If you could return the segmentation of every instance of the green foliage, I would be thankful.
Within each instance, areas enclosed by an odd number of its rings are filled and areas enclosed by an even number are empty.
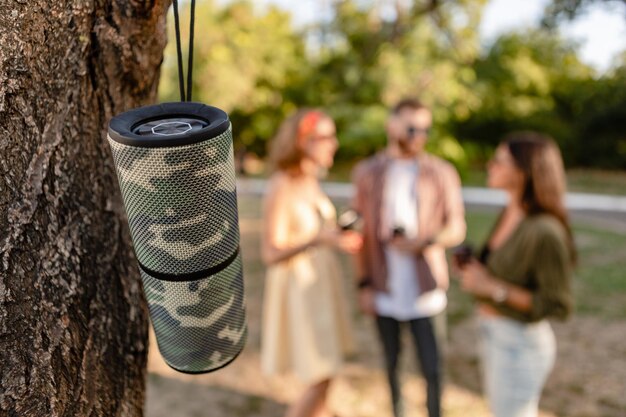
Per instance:
[[[511,130],[533,128],[551,133],[555,130],[554,121],[551,116],[555,105],[552,94],[555,86],[568,76],[560,71],[563,62],[571,62],[567,70],[575,75],[589,71],[577,60],[572,46],[561,44],[558,38],[538,31],[527,35],[513,34],[502,37],[492,46],[487,56],[477,61],[474,66],[477,76],[476,88],[482,100],[480,104],[466,120],[457,121],[455,128],[465,139],[491,146],[495,145],[504,134]]]
[[[485,0],[468,0],[407,2],[371,0],[343,0],[330,2],[333,17],[301,29],[293,28],[290,14],[275,7],[262,8],[248,0],[225,2],[207,1],[197,3],[193,99],[220,107],[228,112],[233,122],[236,146],[264,157],[267,143],[285,116],[302,106],[325,108],[337,121],[340,144],[339,161],[348,162],[371,154],[386,144],[384,127],[388,108],[402,97],[417,96],[433,109],[435,125],[428,146],[429,150],[454,162],[465,177],[472,167],[481,167],[494,146],[505,133],[520,129],[541,130],[553,136],[561,146],[567,165],[625,169],[626,162],[626,53],[611,72],[599,77],[577,57],[576,45],[564,41],[553,32],[540,30],[503,35],[482,56],[477,33]],[[161,101],[178,100],[175,45],[172,41],[167,47],[160,89]],[[182,10],[181,21],[187,22],[189,10]],[[183,24],[183,40],[188,38],[187,27]],[[171,27],[170,40],[175,37]]]
[[[456,120],[451,129],[466,141],[492,148],[503,135],[513,130],[528,129],[543,131],[554,137],[561,147],[566,164],[570,166],[591,166],[609,168],[626,168],[626,149],[624,130],[626,126],[626,80],[623,68],[596,79],[593,70],[578,59],[574,45],[566,43],[555,34],[542,31],[521,34],[511,34],[501,37],[491,48],[486,56],[476,62],[477,90],[482,99],[481,105],[465,120]]]
[[[431,150],[460,165],[467,159],[464,148],[445,126],[451,120],[467,117],[479,102],[471,87],[475,79],[474,70],[465,63],[473,61],[478,53],[477,25],[484,0],[471,0],[448,2],[432,9],[422,8],[415,4],[403,6],[395,1],[393,10],[383,8],[392,2],[384,2],[344,0],[334,3],[334,19],[318,28],[328,40],[310,59],[316,68],[297,90],[300,96],[294,97],[295,102],[320,105],[328,109],[337,121],[341,145],[338,159],[350,159],[371,154],[386,144],[384,125],[388,108],[401,98],[416,95],[433,108],[436,128],[429,145]]]
[[[623,272],[626,267],[626,260],[623,249],[626,244],[626,236],[618,230],[603,230],[590,225],[574,224],[574,232],[580,261],[575,273],[576,278],[574,285],[578,312],[587,313],[592,313],[609,317],[623,318],[626,314],[626,308],[623,301],[623,296],[626,290],[626,281]],[[594,297],[589,297],[589,294],[594,294]]]
[[[561,112],[570,115],[574,133],[569,139],[565,146],[571,147],[572,158],[579,166],[592,166],[617,169],[626,169],[626,68],[622,67],[612,74],[595,80],[589,79],[579,83],[568,90],[560,91],[555,95],[561,104],[560,108]]]
[[[605,6],[610,5],[626,5],[626,0],[552,0],[546,7],[542,23],[544,27],[552,29],[556,27],[561,20],[573,20],[582,13],[590,6],[597,4]],[[626,19],[626,14],[624,16]]]
[[[211,0],[198,3],[196,7],[196,22],[193,77],[193,100],[220,107],[228,112],[233,124],[237,144],[257,153],[264,154],[265,140],[272,136],[277,125],[285,116],[296,108],[296,104],[288,100],[285,93],[297,81],[306,65],[304,39],[292,29],[290,14],[272,6],[262,13],[256,10],[252,2],[243,0],[220,5]],[[175,42],[170,42],[167,47],[160,89],[161,101],[179,100]],[[189,17],[188,8],[181,12],[181,22],[187,22]],[[183,40],[188,40],[188,28],[180,33]],[[174,39],[173,27],[170,33],[170,39]],[[187,51],[187,44],[183,43],[183,50]]]

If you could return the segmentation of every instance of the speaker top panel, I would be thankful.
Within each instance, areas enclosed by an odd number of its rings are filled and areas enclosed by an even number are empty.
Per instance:
[[[126,145],[146,148],[183,146],[204,141],[218,136],[229,128],[230,122],[226,113],[220,109],[200,103],[188,102],[174,102],[142,107],[125,112],[112,118],[109,124],[108,132],[111,139],[115,141]]]

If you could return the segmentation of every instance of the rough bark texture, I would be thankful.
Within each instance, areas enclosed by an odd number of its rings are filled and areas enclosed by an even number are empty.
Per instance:
[[[111,115],[154,101],[165,41],[165,18],[169,1],[113,0],[0,0],[0,416],[140,416],[143,409],[147,339],[147,311],[135,262],[105,132]]]

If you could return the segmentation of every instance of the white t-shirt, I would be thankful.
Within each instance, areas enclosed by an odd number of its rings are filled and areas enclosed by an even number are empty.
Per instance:
[[[445,309],[447,302],[446,292],[439,288],[420,295],[415,256],[395,249],[390,246],[385,246],[384,250],[387,264],[387,286],[388,292],[380,292],[376,294],[375,304],[378,315],[403,321],[436,315]],[[394,160],[387,169],[383,194],[380,236],[383,240],[390,239],[394,227],[402,227],[407,238],[416,238],[418,234],[418,199],[416,183],[420,171],[416,160]]]

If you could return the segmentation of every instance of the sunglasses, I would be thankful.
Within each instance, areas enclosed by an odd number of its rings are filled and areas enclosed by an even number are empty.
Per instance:
[[[411,125],[407,127],[406,132],[407,136],[410,138],[421,135],[427,136],[430,132],[430,128],[422,128]]]

